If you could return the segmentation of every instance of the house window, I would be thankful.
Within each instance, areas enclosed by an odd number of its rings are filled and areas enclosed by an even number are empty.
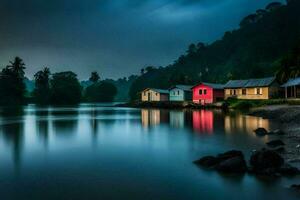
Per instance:
[[[202,89],[199,90],[199,95],[202,95]]]
[[[178,95],[180,95],[180,91],[179,90],[177,91]]]
[[[233,95],[233,91],[231,89],[230,91],[230,95]]]
[[[246,95],[247,94],[246,89],[242,89],[242,95]]]
[[[144,96],[146,96],[146,92],[144,92]]]
[[[207,93],[207,90],[205,88],[203,91],[204,95],[208,94]]]
[[[175,91],[174,90],[173,95],[176,95]]]
[[[156,96],[158,96],[158,93],[156,93]]]
[[[236,95],[237,94],[236,90],[233,90],[233,95]]]
[[[256,88],[256,94],[258,95],[262,95],[262,88]]]

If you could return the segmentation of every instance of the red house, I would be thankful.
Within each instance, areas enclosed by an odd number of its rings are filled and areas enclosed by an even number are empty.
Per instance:
[[[205,83],[204,82],[197,85],[192,88],[193,94],[193,102],[195,103],[202,104],[202,105],[214,103],[216,102],[224,99],[224,85],[221,84]]]

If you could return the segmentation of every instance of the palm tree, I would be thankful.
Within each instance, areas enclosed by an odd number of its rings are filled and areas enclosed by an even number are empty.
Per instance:
[[[14,61],[10,61],[9,63],[10,63],[7,67],[7,69],[11,71],[12,72],[17,75],[18,78],[24,78],[25,73],[24,70],[26,69],[25,66],[24,62],[23,61],[20,57],[15,57]]]
[[[34,95],[37,102],[37,103],[42,104],[48,104],[50,101],[50,89],[49,78],[51,74],[49,68],[46,67],[42,70],[37,72],[34,76],[35,82],[35,86]]]

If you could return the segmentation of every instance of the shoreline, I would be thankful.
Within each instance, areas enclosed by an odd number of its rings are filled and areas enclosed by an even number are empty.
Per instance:
[[[284,147],[286,151],[280,152],[280,153],[287,162],[299,168],[300,168],[300,105],[288,103],[284,104],[264,105],[265,106],[254,107],[245,112],[245,110],[236,108],[232,108],[226,103],[221,103],[203,106],[203,105],[196,104],[188,102],[140,102],[138,103],[132,103],[118,104],[114,106],[119,107],[143,108],[156,109],[217,109],[241,111],[246,115],[261,117],[265,119],[271,120],[279,125],[281,131],[285,133],[284,135],[278,135],[274,134],[265,136],[263,137],[268,137],[269,141],[276,140],[281,140],[285,143]],[[273,129],[268,131],[274,131]]]
[[[285,104],[283,105],[277,105],[265,106],[251,109],[248,113],[248,115],[260,117],[271,120],[279,124],[280,129],[286,134],[280,135],[268,135],[271,140],[278,139],[282,140],[285,144],[285,151],[281,153],[284,158],[290,163],[299,167],[300,167],[300,105],[291,105]],[[269,130],[272,131],[274,130]]]

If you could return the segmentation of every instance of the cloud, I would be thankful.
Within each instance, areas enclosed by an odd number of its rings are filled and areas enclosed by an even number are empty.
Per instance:
[[[17,55],[23,57],[28,67],[26,71],[28,76],[32,77],[33,73],[43,66],[48,66],[56,71],[63,70],[73,70],[82,78],[86,78],[92,70],[97,70],[105,77],[112,77],[116,78],[138,72],[140,68],[146,65],[159,65],[163,66],[172,63],[180,54],[184,53],[189,43],[198,41],[211,42],[221,37],[224,32],[237,27],[242,18],[259,8],[265,7],[271,0],[184,0],[84,0],[1,0],[0,9],[0,64],[5,65],[12,57]]]

